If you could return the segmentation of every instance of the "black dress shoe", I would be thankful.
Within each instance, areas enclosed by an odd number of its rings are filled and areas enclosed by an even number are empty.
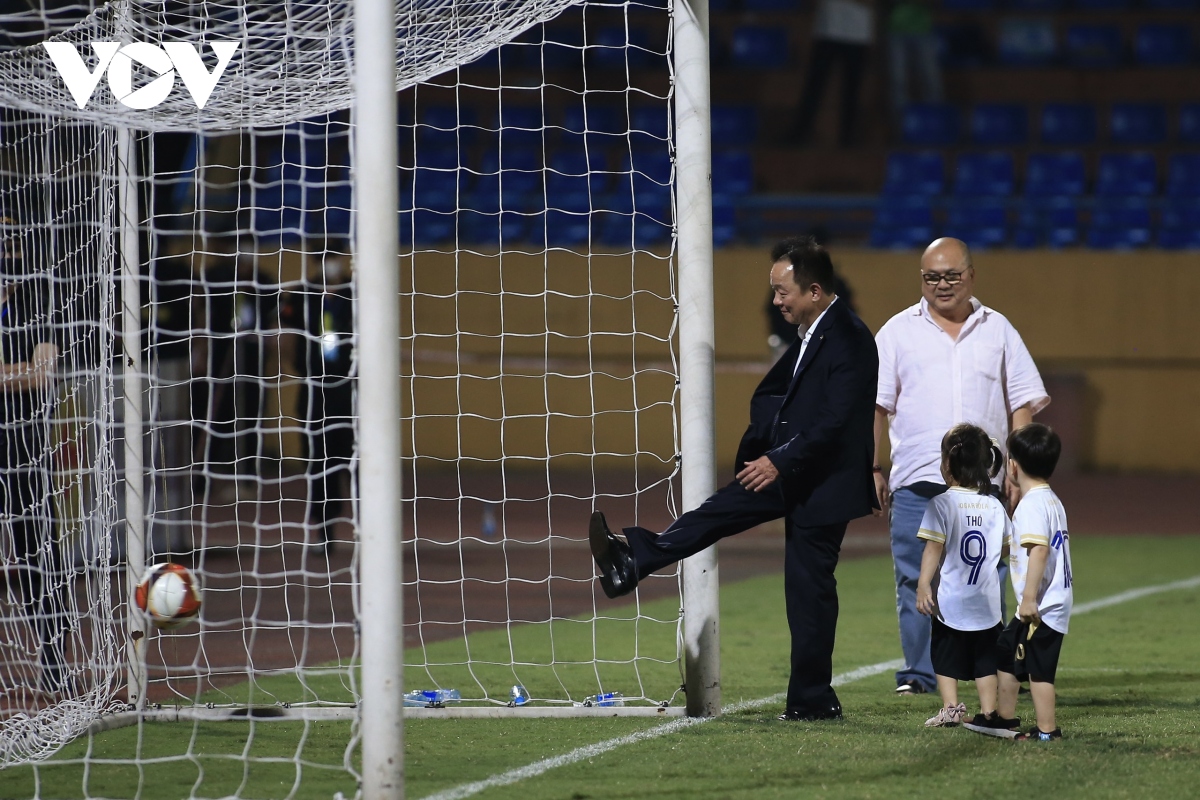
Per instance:
[[[599,579],[602,588],[607,597],[616,598],[632,592],[638,583],[636,562],[628,545],[616,537],[608,528],[603,514],[598,511],[592,514],[589,527],[589,541],[592,554],[600,573]]]
[[[777,717],[781,721],[804,721],[839,720],[843,718],[840,706],[835,706],[827,709],[804,709],[788,710]]]

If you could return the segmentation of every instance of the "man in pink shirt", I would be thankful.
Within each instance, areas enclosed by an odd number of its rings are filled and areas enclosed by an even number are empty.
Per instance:
[[[881,509],[889,510],[901,642],[906,664],[896,675],[898,693],[917,694],[933,691],[936,681],[930,659],[930,619],[917,612],[915,598],[923,547],[916,534],[928,500],[946,490],[940,471],[940,444],[945,431],[962,422],[978,425],[1003,447],[1010,430],[1032,421],[1033,415],[1050,403],[1040,375],[1019,334],[1003,315],[981,304],[973,295],[974,273],[968,248],[961,240],[945,238],[934,241],[921,258],[922,300],[891,318],[876,335],[880,364],[875,420],[875,482]],[[891,474],[883,475],[877,447],[886,427],[891,438]]]

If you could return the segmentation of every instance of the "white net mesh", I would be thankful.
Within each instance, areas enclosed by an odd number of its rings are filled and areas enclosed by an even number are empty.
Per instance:
[[[110,580],[108,567],[114,557],[106,531],[116,518],[112,440],[112,327],[104,312],[112,310],[111,283],[104,271],[113,256],[112,184],[103,177],[113,169],[112,135],[86,124],[0,109],[0,185],[3,287],[0,291],[0,507],[0,562],[3,584],[0,614],[0,766],[48,755],[65,741],[80,734],[98,713],[110,708],[120,680],[121,651],[115,625],[123,597]]]
[[[349,4],[301,2],[267,6],[194,2],[108,4],[81,21],[47,11],[0,58],[4,190],[20,204],[10,230],[32,236],[55,300],[45,304],[58,349],[57,402],[39,466],[58,491],[57,516],[39,511],[47,590],[19,592],[9,553],[0,660],[0,763],[34,762],[73,740],[122,700],[129,590],[124,579],[119,268],[115,126],[135,127],[142,297],[144,386],[146,563],[174,560],[190,567],[204,588],[200,623],[150,635],[145,647],[149,709],[128,739],[83,738],[33,773],[31,795],[46,794],[52,772],[89,796],[129,796],[172,779],[190,796],[280,796],[249,779],[222,782],[222,770],[271,764],[292,795],[314,775],[357,776],[352,710],[358,702],[356,606],[358,552],[354,472],[364,442],[356,437],[354,375],[371,366],[356,359],[352,237],[352,135]],[[587,515],[598,507],[615,523],[660,528],[673,516],[677,457],[670,13],[654,3],[447,2],[398,3],[398,53],[405,491],[406,686],[439,701],[504,705],[519,684],[532,705],[576,706],[615,691],[627,704],[668,702],[680,684],[676,575],[647,580],[635,601],[614,606],[600,594],[585,538]],[[140,112],[117,103],[104,79],[81,110],[37,38],[58,33],[95,69],[91,41],[238,41],[240,47],[202,110],[179,82],[161,105]],[[62,639],[64,690],[24,697],[48,675],[46,637]],[[182,715],[191,730],[145,731],[145,719]],[[249,709],[249,724],[234,735],[205,725]],[[32,607],[25,597],[63,598],[58,618]],[[269,713],[286,719],[267,737],[257,722]],[[134,69],[135,89],[157,76]],[[322,724],[340,725],[335,736],[315,736]]]

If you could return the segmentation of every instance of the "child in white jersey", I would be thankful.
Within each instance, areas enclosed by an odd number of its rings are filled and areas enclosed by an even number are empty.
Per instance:
[[[941,471],[950,490],[930,500],[917,535],[926,541],[917,591],[917,609],[932,618],[931,657],[943,708],[925,723],[928,727],[953,727],[965,721],[966,705],[958,701],[958,680],[975,680],[982,715],[995,715],[997,699],[996,641],[1001,629],[1001,589],[997,573],[998,562],[1011,539],[1011,524],[1002,503],[990,494],[991,478],[999,473],[1003,456],[984,431],[975,425],[959,424],[943,437]]]
[[[1022,739],[1049,741],[1062,738],[1056,723],[1054,682],[1063,638],[1067,632],[1073,597],[1068,528],[1064,507],[1048,484],[1061,452],[1061,442],[1054,430],[1034,422],[1013,431],[1008,440],[1008,478],[1018,489],[1019,502],[1013,516],[1014,542],[1010,559],[1010,576],[1019,607],[1017,615],[1005,628],[998,643],[999,689],[998,717],[1012,725],[999,725],[990,721],[970,729],[983,733]],[[1028,679],[1038,724],[1026,733],[1018,733],[1015,714],[1019,682]]]

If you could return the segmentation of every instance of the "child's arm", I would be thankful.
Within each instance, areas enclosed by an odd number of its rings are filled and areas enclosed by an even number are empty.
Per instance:
[[[927,616],[932,616],[935,610],[935,603],[932,590],[932,581],[937,572],[941,562],[944,550],[944,543],[931,540],[926,540],[917,590],[916,603],[918,611]]]
[[[1018,616],[1023,623],[1040,623],[1040,616],[1038,612],[1038,594],[1048,557],[1049,546],[1041,544],[1036,544],[1027,547],[1028,555],[1026,577],[1023,594],[1018,611]]]

